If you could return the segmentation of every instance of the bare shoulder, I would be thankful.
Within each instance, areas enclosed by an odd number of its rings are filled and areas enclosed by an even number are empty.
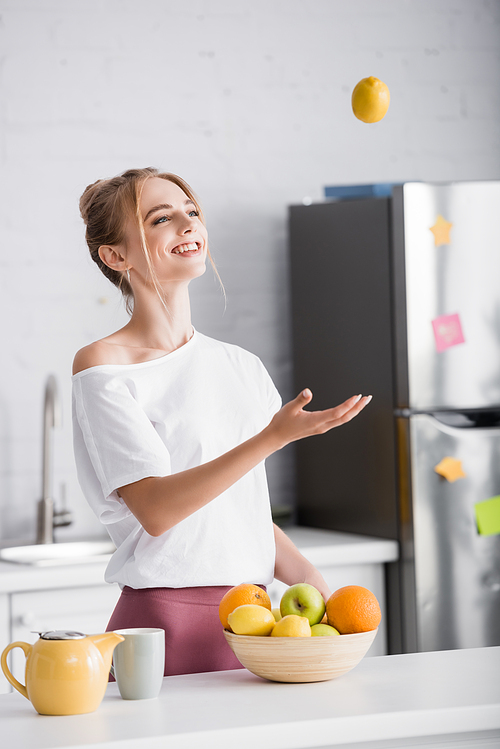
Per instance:
[[[151,348],[144,345],[140,339],[135,339],[125,332],[124,328],[115,333],[94,342],[80,349],[75,355],[73,363],[73,375],[95,366],[106,365],[127,365],[145,362],[162,356],[167,352],[160,349]]]
[[[84,347],[77,352],[74,358],[73,365],[73,376],[84,370],[95,366],[120,363],[117,359],[115,347],[104,340],[98,340]]]

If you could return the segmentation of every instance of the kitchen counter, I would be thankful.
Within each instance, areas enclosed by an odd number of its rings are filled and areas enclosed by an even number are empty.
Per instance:
[[[398,544],[394,541],[310,528],[292,526],[282,528],[306,557],[315,565],[336,565],[382,563],[393,561],[398,558]],[[0,593],[6,593],[32,590],[87,586],[103,583],[107,563],[103,561],[83,564],[72,564],[68,561],[66,565],[58,565],[47,567],[41,567],[0,562]]]
[[[397,542],[393,540],[364,536],[348,533],[296,526],[282,528],[285,533],[308,559],[316,566],[384,563],[396,561],[399,555],[399,547]]]
[[[0,696],[0,719],[3,746],[24,749],[157,749],[161,747],[236,749],[295,749],[302,747],[368,749],[411,746],[440,747],[469,749],[500,746],[500,647],[365,658],[356,668],[336,680],[307,684],[282,684],[265,681],[245,670],[166,677],[158,699],[132,702],[121,700],[116,684],[109,684],[105,697],[97,711],[88,715],[59,717],[39,716],[28,701],[17,692]]]

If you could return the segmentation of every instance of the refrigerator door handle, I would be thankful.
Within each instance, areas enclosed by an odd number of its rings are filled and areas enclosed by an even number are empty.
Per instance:
[[[454,410],[449,409],[432,411],[424,410],[415,410],[406,408],[394,410],[394,417],[399,418],[409,419],[418,415],[424,415],[432,418],[449,428],[462,430],[465,429],[493,429],[500,428],[500,407],[494,407],[486,409],[476,409]]]

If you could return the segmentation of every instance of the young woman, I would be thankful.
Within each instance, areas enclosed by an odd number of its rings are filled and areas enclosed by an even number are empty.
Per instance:
[[[331,592],[322,577],[272,521],[264,464],[265,458],[293,441],[340,426],[356,416],[371,399],[357,395],[335,408],[318,412],[305,410],[313,395],[306,389],[282,408],[280,397],[260,359],[238,347],[214,340],[192,329],[188,283],[205,272],[209,251],[205,224],[198,201],[189,186],[179,177],[150,168],[128,171],[115,178],[98,181],[86,189],[79,203],[91,256],[109,280],[122,289],[131,317],[122,329],[80,350],[75,356],[73,374],[74,447],[79,480],[89,503],[117,547],[106,571],[106,581],[119,583],[122,593],[107,628],[158,627],[165,629],[166,647],[165,675],[228,669],[241,667],[224,640],[217,609],[224,593],[232,586],[248,581],[266,587],[275,577],[289,585],[299,582],[310,582],[327,598]]]

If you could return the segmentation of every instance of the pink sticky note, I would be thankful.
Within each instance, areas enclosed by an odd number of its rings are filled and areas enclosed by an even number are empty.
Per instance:
[[[441,352],[452,346],[465,342],[459,316],[458,314],[450,314],[441,316],[432,321],[437,352]]]

